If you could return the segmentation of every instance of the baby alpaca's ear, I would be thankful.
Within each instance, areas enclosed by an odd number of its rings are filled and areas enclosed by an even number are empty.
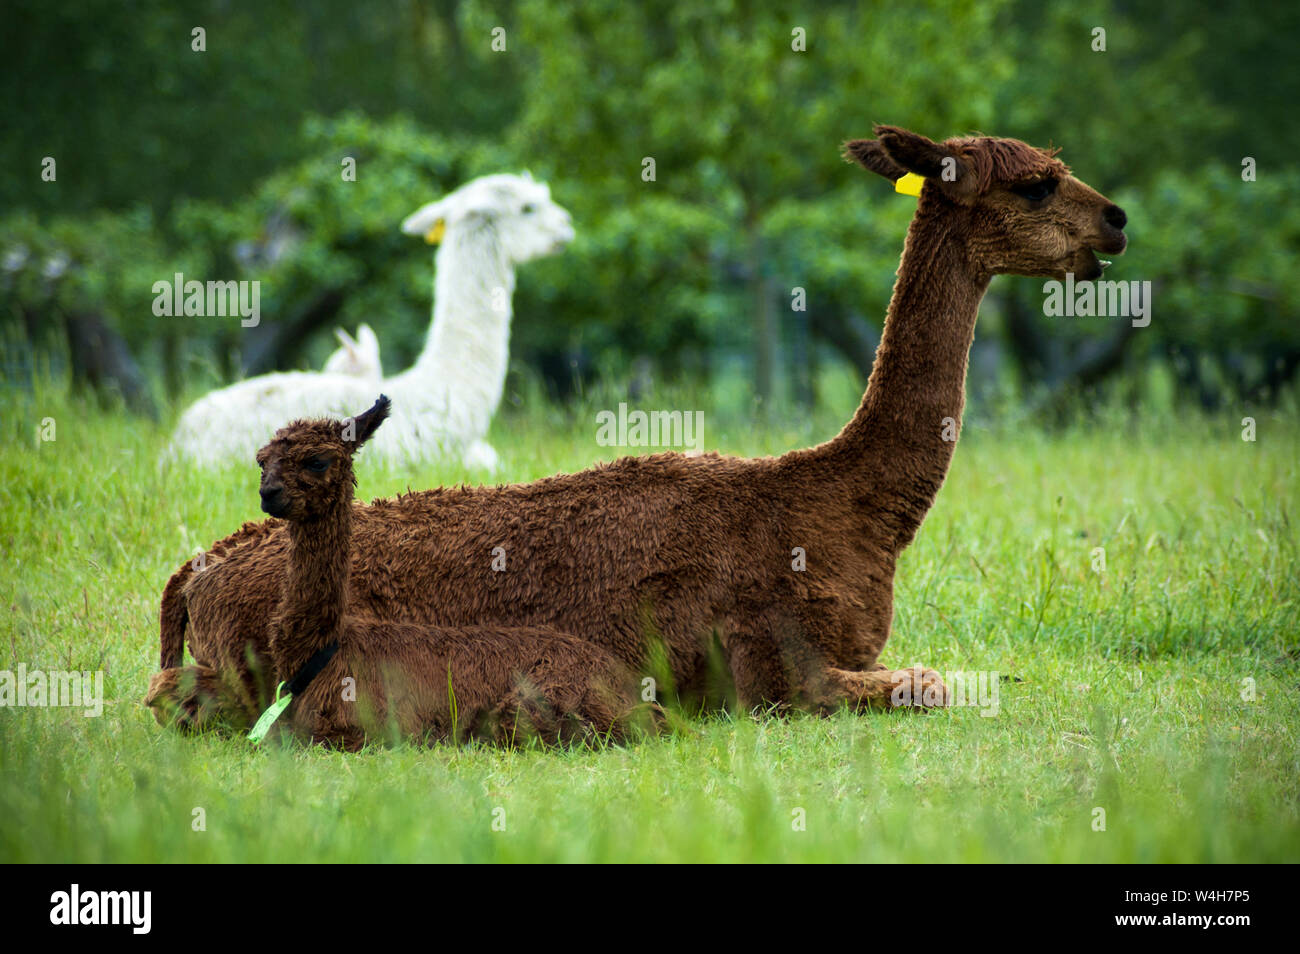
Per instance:
[[[382,393],[373,406],[366,411],[342,423],[341,428],[341,439],[345,442],[354,444],[353,453],[368,440],[389,415],[391,408],[391,400]]]

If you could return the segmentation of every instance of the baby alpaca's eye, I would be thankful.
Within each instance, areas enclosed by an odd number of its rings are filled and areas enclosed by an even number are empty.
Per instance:
[[[526,215],[534,213],[536,209],[535,205],[531,203],[527,203],[522,206],[521,213]]]
[[[307,461],[306,465],[306,469],[311,472],[319,474],[325,472],[330,467],[330,461],[326,458],[316,457]]]

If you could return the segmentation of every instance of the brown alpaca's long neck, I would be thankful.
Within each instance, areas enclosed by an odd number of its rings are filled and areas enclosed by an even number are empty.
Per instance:
[[[953,223],[952,209],[943,209],[929,195],[923,199],[910,227],[882,335],[864,398],[853,419],[825,449],[834,461],[837,475],[852,482],[855,505],[881,515],[895,531],[898,550],[910,543],[942,484],[952,458],[964,406],[967,363],[980,303],[990,278],[972,271],[963,230]]]
[[[310,521],[289,521],[290,549],[286,576],[276,619],[277,637],[273,644],[273,656],[281,679],[289,679],[320,649],[338,639],[345,610],[350,561],[352,503],[350,498],[330,508],[321,518]]]

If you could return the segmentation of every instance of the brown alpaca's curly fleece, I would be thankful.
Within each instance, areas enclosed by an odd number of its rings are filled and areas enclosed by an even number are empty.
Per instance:
[[[1118,254],[1124,250],[1124,212],[1073,176],[1051,153],[1011,140],[975,137],[938,143],[898,127],[878,126],[875,139],[846,143],[845,155],[892,181],[908,171],[927,177],[911,224],[873,372],[859,410],[836,438],[816,447],[761,459],[670,454],[630,458],[523,485],[429,490],[354,507],[350,602],[354,611],[385,620],[469,626],[549,626],[605,648],[636,671],[659,675],[677,694],[711,701],[718,660],[724,688],[741,706],[792,705],[822,711],[838,706],[942,704],[948,696],[935,672],[918,667],[892,672],[877,661],[891,631],[893,578],[898,555],[912,540],[946,476],[964,404],[966,363],[981,299],[993,273],[1095,279],[1103,269],[1094,253]],[[204,570],[183,566],[166,586],[161,616],[162,665],[178,666],[186,633],[202,679],[255,712],[268,690],[269,629],[285,576],[290,537],[280,520],[246,526],[213,547]]]
[[[477,626],[451,627],[371,620],[349,613],[346,605],[354,487],[352,457],[389,414],[389,400],[384,397],[349,424],[327,420],[297,421],[280,430],[259,453],[263,509],[287,520],[290,542],[288,569],[279,604],[270,624],[270,652],[277,680],[292,680],[320,650],[338,648],[278,721],[303,738],[353,750],[374,739],[411,738],[423,741],[479,739],[504,745],[536,737],[547,743],[625,741],[633,729],[653,731],[658,726],[658,706],[638,704],[634,674],[607,651],[592,643],[542,627]],[[179,724],[196,729],[207,723],[236,723],[239,713],[219,710],[220,688],[189,695],[198,708],[173,712],[174,688],[188,680],[198,686],[209,674],[169,668],[154,678],[147,701],[164,724],[180,714]]]

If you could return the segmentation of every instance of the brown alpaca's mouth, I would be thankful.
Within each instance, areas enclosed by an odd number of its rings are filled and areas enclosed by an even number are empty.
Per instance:
[[[1124,254],[1127,244],[1127,236],[1115,229],[1112,234],[1104,234],[1092,240],[1090,244],[1084,245],[1075,252],[1073,259],[1062,271],[1073,272],[1075,280],[1090,281],[1100,278],[1106,268],[1112,264],[1109,258],[1099,258],[1098,253],[1108,256]]]
[[[1059,266],[1053,277],[1058,281],[1064,281],[1068,276],[1072,276],[1074,281],[1091,281],[1100,277],[1110,262],[1098,258],[1091,248],[1084,247],[1079,249]]]
[[[1110,255],[1123,254],[1126,243],[1121,235],[1119,242],[1109,242],[1095,248],[1086,246],[1079,250],[1071,264],[1065,268],[1062,272],[1073,272],[1075,280],[1088,281],[1098,279],[1112,263],[1109,259],[1099,258],[1097,251]]]
[[[1101,277],[1105,268],[1110,262],[1099,259],[1093,250],[1089,249],[1086,252],[1086,258],[1084,266],[1080,274],[1076,275],[1076,279],[1085,281],[1094,280]]]

